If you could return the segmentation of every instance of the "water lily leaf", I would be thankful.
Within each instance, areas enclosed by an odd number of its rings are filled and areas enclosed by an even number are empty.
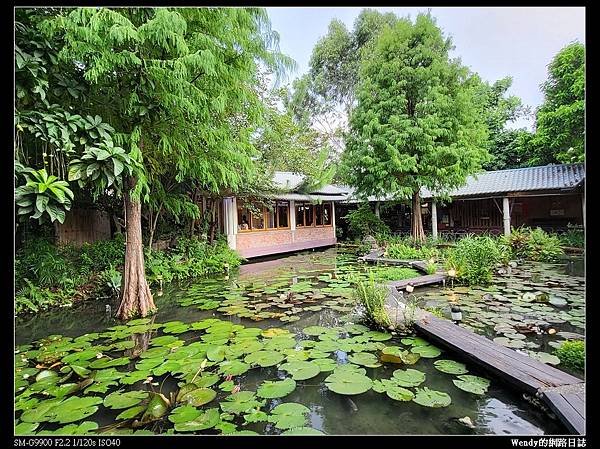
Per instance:
[[[403,344],[417,347],[418,346],[425,346],[429,345],[429,342],[419,337],[410,337],[406,338],[402,338],[401,341]]]
[[[307,427],[299,427],[291,429],[285,431],[280,434],[285,436],[288,435],[324,435],[326,434],[321,431],[313,428]]]
[[[372,368],[376,368],[381,366],[381,363],[379,363],[379,359],[373,354],[365,352],[360,352],[353,354],[349,357],[349,361],[355,364],[364,366]]]
[[[180,341],[177,337],[170,335],[166,335],[164,336],[156,337],[151,340],[150,343],[151,346],[165,346],[170,345],[176,342]]]
[[[39,423],[22,422],[17,425],[16,425],[14,429],[15,435],[33,435],[35,430],[39,427]]]
[[[70,424],[51,431],[44,431],[39,433],[38,435],[42,435],[46,434],[51,435],[86,435],[93,434],[91,431],[98,429],[98,425],[96,422],[86,421],[80,424]]]
[[[264,422],[268,420],[268,414],[262,411],[258,410],[252,410],[252,412],[248,414],[245,414],[243,417],[246,423],[249,423]]]
[[[398,369],[393,372],[393,381],[399,385],[405,387],[414,387],[419,385],[425,381],[425,373],[414,369],[408,369],[404,370]]]
[[[90,364],[89,368],[95,369],[99,369],[125,365],[130,361],[128,357],[123,357],[112,359],[106,357],[98,359]]]
[[[51,386],[46,389],[46,393],[52,396],[60,398],[64,397],[73,393],[80,389],[79,384],[75,383],[63,383],[65,384],[55,385]]]
[[[382,393],[385,392],[386,388],[386,387],[380,379],[375,379],[377,380],[373,380],[372,385],[372,390],[378,393]]]
[[[191,420],[187,421],[180,422],[175,424],[175,430],[179,432],[197,431],[202,430],[208,429],[214,427],[219,423],[220,419],[220,415],[218,409],[212,408],[200,413],[197,417]]]
[[[286,371],[292,375],[292,379],[297,380],[304,380],[309,379],[316,376],[321,372],[321,368],[319,364],[313,362],[303,361],[296,361],[292,362],[288,362],[281,365],[279,369]]]
[[[235,376],[243,374],[248,371],[252,367],[248,364],[237,360],[233,360],[231,361],[226,361],[222,362],[219,366],[219,373],[226,376],[230,375]]]
[[[468,371],[465,365],[461,363],[455,361],[449,360],[438,360],[434,363],[434,367],[438,370],[445,373],[452,374],[466,374]]]
[[[392,335],[388,333],[375,331],[370,331],[362,334],[362,336],[367,337],[371,340],[376,341],[386,341],[391,339]]]
[[[362,334],[369,331],[369,328],[365,326],[358,324],[347,324],[342,327],[348,332],[348,333],[356,335],[357,334]]]
[[[103,405],[108,408],[115,409],[122,409],[131,407],[138,404],[148,397],[148,391],[133,391],[123,392],[121,389],[108,395],[104,398]]]
[[[47,400],[40,403],[34,408],[27,410],[21,415],[20,420],[24,422],[31,423],[36,423],[48,421],[53,417],[52,412],[54,407],[61,403],[61,399],[50,399],[52,400]]]
[[[285,349],[290,349],[296,347],[296,341],[293,337],[287,336],[274,336],[264,344],[264,350],[270,350],[281,351]]]
[[[552,365],[557,365],[560,363],[560,359],[556,356],[545,352],[537,352],[529,351],[528,353],[530,357],[531,357],[543,363],[549,364]]]
[[[323,333],[324,333],[328,332],[330,328],[325,327],[321,326],[309,326],[305,328],[301,331],[306,335],[311,336],[317,336]]]
[[[328,372],[332,371],[336,368],[337,364],[338,363],[334,360],[329,358],[318,358],[311,361],[316,364],[320,367],[320,371],[323,372]]]
[[[187,422],[195,419],[200,415],[201,411],[198,409],[190,405],[185,405],[173,409],[168,418],[168,420],[175,424]]]
[[[201,406],[210,402],[216,397],[217,393],[213,390],[209,388],[196,388],[196,389],[186,392],[179,397],[178,397],[180,401],[196,407]]]
[[[411,348],[411,352],[419,355],[425,358],[433,358],[437,357],[441,354],[441,350],[433,345],[426,345],[424,346],[414,346]]]
[[[247,355],[244,360],[247,363],[254,365],[258,365],[262,367],[267,367],[274,366],[278,364],[284,359],[284,355],[278,352],[270,350],[263,350]]]
[[[263,330],[261,334],[264,337],[269,338],[277,336],[286,334],[290,334],[290,331],[286,329],[276,328],[268,328],[270,329]]]
[[[206,357],[210,360],[215,362],[219,362],[223,360],[225,356],[225,352],[226,348],[225,346],[219,346],[221,345],[217,346],[211,346],[206,352]]]
[[[414,397],[413,401],[420,405],[428,407],[436,408],[445,407],[451,404],[451,397],[447,393],[430,389],[426,387],[422,388],[418,388]]]
[[[268,417],[269,422],[275,423],[275,427],[282,430],[300,427],[304,426],[307,421],[307,414],[311,411],[305,406],[298,403],[283,403],[274,408],[271,412],[271,416]]]
[[[490,384],[489,380],[477,376],[469,375],[459,375],[457,380],[453,380],[453,383],[460,389],[467,392],[479,395],[485,394]]]
[[[147,407],[144,405],[138,405],[140,406],[135,406],[125,410],[119,414],[116,418],[117,420],[122,419],[131,419],[141,414],[145,411]]]
[[[408,401],[413,400],[414,396],[413,392],[407,389],[400,386],[394,384],[391,382],[385,386],[385,391],[388,397],[395,400],[400,401]]]
[[[98,409],[97,403],[98,404],[102,403],[102,398],[90,396],[86,397],[77,397],[73,396],[63,401],[51,410],[51,418],[49,421],[63,424],[81,420],[95,413]]]
[[[282,381],[265,381],[259,386],[257,390],[256,395],[261,398],[266,398],[270,399],[274,398],[278,398],[286,396],[293,391],[296,387],[296,383],[293,379],[287,378]]]
[[[339,371],[335,370],[333,374],[329,375],[325,380],[326,385],[328,389],[336,393],[346,395],[354,395],[363,393],[371,389],[372,385],[371,379],[363,374],[351,370]]]
[[[345,363],[347,364],[340,364],[335,367],[334,372],[336,374],[341,374],[349,372],[356,373],[364,375],[366,375],[366,369],[354,364],[350,363]]]
[[[314,347],[315,350],[327,353],[332,352],[338,350],[339,346],[339,345],[336,341],[330,340],[323,340],[325,341],[320,341],[315,344]]]
[[[204,373],[204,374],[198,377],[194,380],[195,385],[199,387],[209,387],[217,383],[220,379],[218,375],[213,373]]]
[[[219,404],[223,412],[237,414],[248,413],[253,409],[259,408],[265,403],[261,401],[257,401],[254,393],[250,391],[239,391],[228,396]]]

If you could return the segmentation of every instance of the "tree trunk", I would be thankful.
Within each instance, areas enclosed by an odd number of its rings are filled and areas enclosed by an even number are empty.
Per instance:
[[[423,227],[421,211],[421,201],[419,191],[413,192],[412,204],[411,227],[411,237],[415,243],[421,243],[425,241],[425,235]]]
[[[145,277],[144,256],[143,251],[141,217],[141,204],[139,200],[134,201],[130,197],[130,192],[136,187],[137,179],[131,176],[127,181],[128,188],[125,193],[126,233],[127,241],[126,245],[125,264],[121,289],[121,302],[116,317],[125,320],[137,316],[144,317],[156,311],[152,295]]]

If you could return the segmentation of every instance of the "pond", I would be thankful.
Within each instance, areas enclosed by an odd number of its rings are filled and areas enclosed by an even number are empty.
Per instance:
[[[166,288],[161,295],[155,294],[159,312],[155,317],[122,324],[111,319],[103,302],[88,302],[77,307],[18,320],[16,330],[16,412],[18,433],[127,433],[282,434],[299,433],[400,435],[405,434],[509,434],[532,435],[565,433],[563,425],[526,401],[518,392],[423,339],[372,331],[361,324],[361,317],[352,298],[351,282],[358,278],[397,279],[416,275],[411,270],[358,264],[355,255],[330,248],[242,266],[237,273]]]

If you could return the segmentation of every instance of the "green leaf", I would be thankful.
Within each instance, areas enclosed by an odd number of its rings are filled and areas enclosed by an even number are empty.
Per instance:
[[[258,387],[256,395],[261,398],[266,398],[270,399],[283,397],[294,391],[296,387],[296,382],[292,379],[288,378],[281,381],[265,381]]]

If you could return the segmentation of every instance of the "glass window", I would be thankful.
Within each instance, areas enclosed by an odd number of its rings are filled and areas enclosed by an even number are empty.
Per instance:
[[[304,211],[304,204],[302,203],[297,203],[295,207],[296,211],[296,225],[297,227],[301,227],[305,226]]]
[[[285,228],[289,227],[288,213],[289,211],[289,205],[287,201],[277,201],[277,209],[278,227]]]
[[[332,204],[330,203],[326,203],[324,204],[323,205],[323,225],[327,226],[332,224],[332,215],[331,210]]]
[[[272,229],[277,227],[277,210],[275,206],[275,204],[273,204],[271,209],[268,207],[265,208],[265,212],[267,220],[267,228]]]
[[[314,226],[313,218],[313,205],[311,204],[306,204],[304,205],[305,213],[305,225],[308,226]]]
[[[314,206],[315,216],[315,225],[317,226],[321,226],[323,225],[323,221],[322,204],[317,204]]]
[[[262,211],[257,214],[253,213],[251,217],[251,222],[252,228],[253,230],[264,229],[265,227],[264,220],[263,211]]]
[[[238,230],[250,230],[250,220],[251,214],[249,209],[242,203],[238,203],[237,214]]]

